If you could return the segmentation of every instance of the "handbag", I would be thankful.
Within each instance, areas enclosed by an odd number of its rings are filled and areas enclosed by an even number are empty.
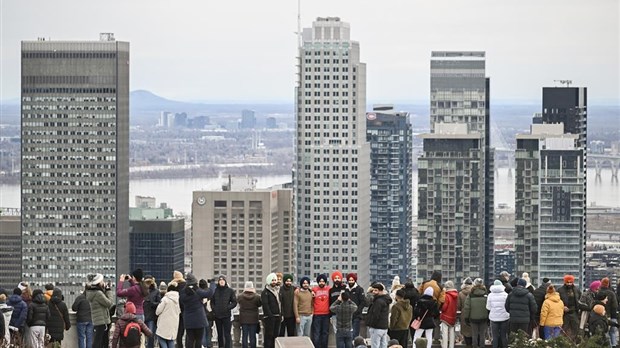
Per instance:
[[[420,329],[422,322],[423,321],[425,317],[428,312],[428,310],[427,309],[421,319],[416,318],[411,324],[410,327],[415,330],[416,330]]]

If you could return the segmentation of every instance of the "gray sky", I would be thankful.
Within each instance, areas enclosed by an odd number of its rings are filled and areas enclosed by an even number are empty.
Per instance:
[[[491,100],[540,100],[542,86],[554,86],[554,79],[572,79],[575,86],[587,86],[590,101],[603,100],[617,103],[620,99],[620,8],[618,0],[525,0],[521,1],[463,0],[302,0],[302,27],[310,27],[316,16],[337,16],[350,23],[352,39],[360,42],[362,59],[367,65],[367,101],[400,102],[420,101],[428,98],[430,54],[431,50],[485,50],[487,54],[487,75],[491,77]],[[20,41],[45,37],[54,40],[98,40],[98,32],[114,32],[117,39],[131,42],[131,90],[146,89],[164,97],[178,100],[294,102],[297,13],[296,0],[190,0],[186,1],[128,0],[85,1],[81,0],[0,0],[1,20],[1,81],[0,100],[19,97]]]

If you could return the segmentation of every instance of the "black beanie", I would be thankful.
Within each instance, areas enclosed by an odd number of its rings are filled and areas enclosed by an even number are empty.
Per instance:
[[[132,274],[133,276],[138,282],[142,280],[144,275],[143,269],[139,268],[135,270],[134,270]]]

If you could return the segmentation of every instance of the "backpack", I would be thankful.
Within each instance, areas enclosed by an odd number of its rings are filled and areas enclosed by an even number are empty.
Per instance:
[[[132,347],[141,345],[141,336],[142,334],[140,324],[134,320],[128,322],[125,327],[121,335],[120,339],[123,346],[128,347]]]

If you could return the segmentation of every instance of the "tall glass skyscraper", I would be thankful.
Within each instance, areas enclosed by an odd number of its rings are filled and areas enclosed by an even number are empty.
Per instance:
[[[22,253],[22,276],[36,288],[52,282],[62,289],[69,304],[82,289],[88,273],[100,272],[108,279],[114,279],[117,272],[129,272],[128,168],[129,128],[129,43],[116,41],[112,34],[101,34],[100,41],[22,41],[21,139],[22,173],[21,185]]]
[[[369,146],[366,140],[366,67],[360,60],[359,43],[350,39],[350,26],[335,17],[317,18],[311,28],[304,28],[299,50],[298,77],[296,92],[296,132],[294,182],[294,197],[297,237],[297,271],[299,276],[315,276],[321,273],[330,273],[335,270],[358,273],[360,284],[369,284],[370,226],[370,186]]]

